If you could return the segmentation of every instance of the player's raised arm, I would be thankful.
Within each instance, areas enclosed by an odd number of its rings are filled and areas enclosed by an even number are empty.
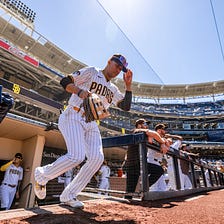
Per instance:
[[[13,159],[12,161],[9,161],[9,162],[5,164],[0,167],[0,171],[5,172],[3,171],[7,171],[5,170],[13,163]]]
[[[131,88],[133,74],[131,70],[129,69],[127,69],[127,72],[123,74],[123,79],[125,83],[126,92],[127,91],[132,91]]]
[[[131,70],[129,69],[127,69],[127,72],[123,74],[123,79],[125,83],[125,88],[126,90],[125,95],[123,99],[123,100],[120,101],[117,105],[119,108],[125,111],[129,111],[131,107],[132,95],[131,86],[132,82],[132,78],[133,74]]]

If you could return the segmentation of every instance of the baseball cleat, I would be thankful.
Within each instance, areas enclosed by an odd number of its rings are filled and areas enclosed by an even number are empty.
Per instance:
[[[35,194],[38,198],[42,200],[43,199],[46,197],[46,185],[42,185],[38,184],[39,183],[35,181],[34,190]]]
[[[65,205],[67,205],[74,208],[84,208],[84,203],[83,203],[80,201],[76,199],[73,199],[65,202],[61,202]]]

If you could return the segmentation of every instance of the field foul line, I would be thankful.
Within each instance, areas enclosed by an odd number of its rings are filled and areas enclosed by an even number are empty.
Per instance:
[[[193,197],[185,200],[186,201],[191,201],[196,200],[200,198],[204,197],[204,195],[200,195],[200,196]]]

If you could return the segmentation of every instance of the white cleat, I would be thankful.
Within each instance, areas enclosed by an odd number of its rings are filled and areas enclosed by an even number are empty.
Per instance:
[[[65,202],[61,202],[64,204],[74,208],[84,208],[84,203],[83,203],[80,201],[76,199],[73,199]]]
[[[38,184],[39,183],[35,181],[34,190],[35,194],[38,198],[42,200],[43,199],[46,197],[46,185],[42,185]]]

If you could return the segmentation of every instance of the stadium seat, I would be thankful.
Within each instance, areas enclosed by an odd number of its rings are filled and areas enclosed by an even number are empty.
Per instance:
[[[1,97],[0,104],[0,123],[1,123],[9,111],[12,107],[14,102],[13,98],[10,94],[3,92],[1,93],[0,91],[0,99]]]

